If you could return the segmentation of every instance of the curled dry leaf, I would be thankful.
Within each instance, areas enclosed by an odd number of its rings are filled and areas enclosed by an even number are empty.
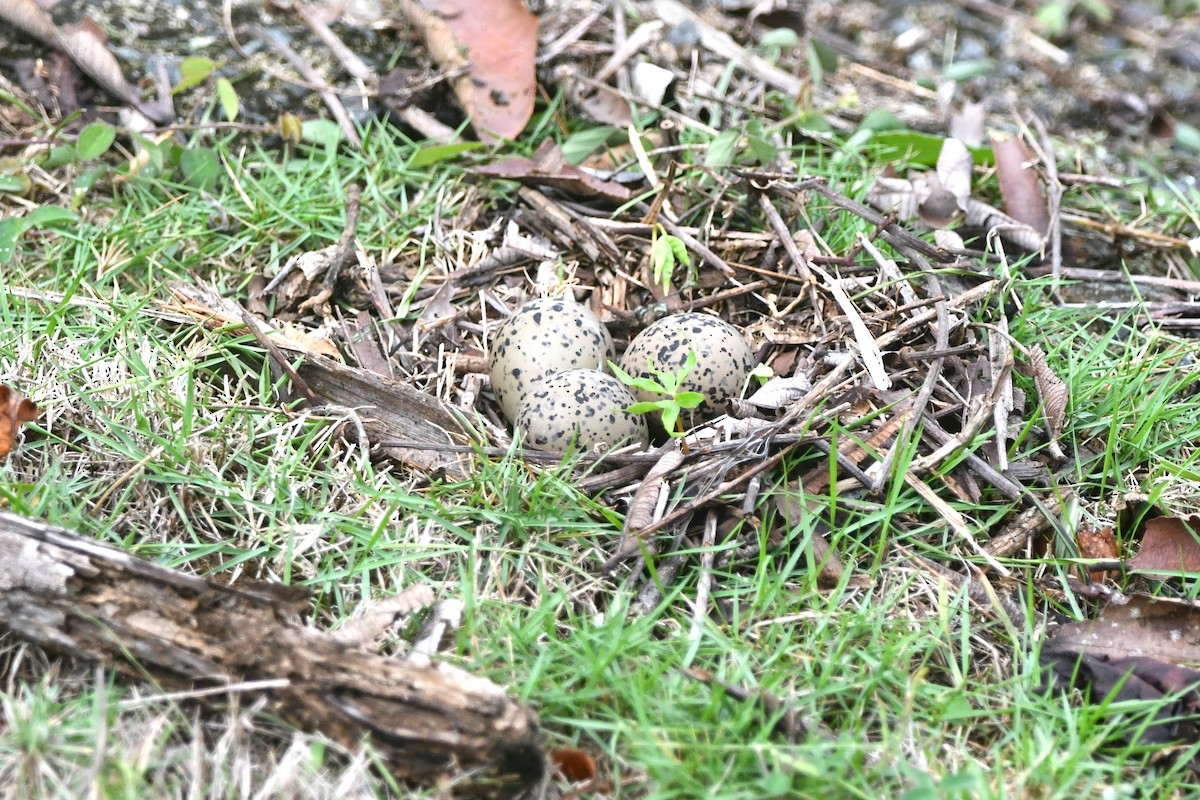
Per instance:
[[[955,138],[947,138],[943,143],[936,165],[936,175],[942,188],[953,197],[957,210],[965,210],[970,199],[972,174],[974,163],[972,154],[961,141]]]
[[[32,0],[0,0],[0,19],[18,30],[48,46],[62,51],[87,75],[109,94],[141,112],[156,122],[165,123],[173,117],[172,109],[144,104],[136,91],[126,80],[116,59],[104,44],[102,31],[88,20],[67,29],[59,29],[48,15]]]
[[[1076,533],[1076,540],[1081,557],[1085,559],[1093,559],[1114,560],[1118,558],[1119,554],[1118,546],[1111,525],[1103,528],[1080,527]],[[1092,580],[1098,582],[1103,581],[1108,573],[1102,571],[1092,571],[1091,576]]]
[[[1030,164],[1032,157],[1020,139],[1014,136],[1002,141],[992,140],[1000,189],[1006,211],[1013,219],[1028,226],[1044,237],[1049,228],[1049,211],[1039,186],[1038,175]]]
[[[400,0],[397,7],[419,30],[433,58],[449,73],[463,73],[453,81],[455,94],[478,136],[485,141],[517,137],[531,116],[535,98],[535,61],[537,46],[538,19],[528,11],[521,0]]]
[[[0,383],[0,462],[4,461],[15,446],[20,425],[34,420],[40,415],[40,409],[31,401],[15,390]]]
[[[1061,449],[1057,446],[1057,440],[1062,434],[1069,392],[1067,386],[1048,366],[1044,353],[1038,345],[1030,348],[1030,359],[1034,374],[1035,387],[1042,401],[1043,411],[1052,452],[1058,459],[1063,457]]]
[[[656,520],[656,512],[661,491],[666,485],[665,477],[682,463],[683,455],[677,450],[672,448],[665,452],[647,474],[630,502],[626,516],[623,536],[634,535],[639,531],[652,525]]]
[[[773,410],[778,410],[786,407],[803,397],[811,390],[811,383],[805,375],[797,375],[790,377],[773,377],[744,401],[758,408]]]
[[[362,645],[383,635],[392,624],[400,617],[407,616],[433,603],[434,595],[432,588],[425,584],[417,584],[405,588],[396,594],[374,601],[368,601],[360,615],[333,633],[333,638],[349,644]]]

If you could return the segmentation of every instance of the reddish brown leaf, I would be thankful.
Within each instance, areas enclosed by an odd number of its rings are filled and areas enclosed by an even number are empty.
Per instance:
[[[1041,192],[1037,172],[1029,163],[1033,158],[1019,138],[1014,136],[1000,141],[993,139],[993,146],[1000,189],[1006,212],[1014,219],[1027,225],[1044,236],[1049,228],[1049,213],[1046,201]]]
[[[1081,557],[1087,559],[1097,559],[1114,560],[1119,557],[1119,551],[1112,527],[1097,529],[1082,527],[1077,532],[1076,537]],[[1099,582],[1104,580],[1107,573],[1103,571],[1091,573],[1092,580]]]
[[[0,383],[0,462],[4,461],[15,446],[20,424],[35,420],[40,413],[40,409],[31,401],[15,390]]]
[[[567,780],[573,783],[595,780],[597,774],[597,767],[595,761],[583,750],[572,747],[557,747],[550,750],[550,758],[552,762]]]
[[[400,0],[398,7],[419,29],[432,55],[447,72],[468,71],[453,82],[456,95],[480,139],[516,138],[532,114],[536,86],[535,71],[538,19],[528,11],[521,0],[427,0],[423,3],[412,0]]]
[[[1127,564],[1128,569],[1142,573],[1155,573],[1200,572],[1200,540],[1196,535],[1200,530],[1200,517],[1190,517],[1185,520],[1172,517],[1161,517],[1150,520],[1146,523],[1140,550]]]

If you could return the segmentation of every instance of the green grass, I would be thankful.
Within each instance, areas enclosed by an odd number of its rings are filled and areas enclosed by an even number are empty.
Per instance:
[[[221,581],[270,580],[306,586],[314,592],[313,625],[336,626],[364,601],[422,581],[465,604],[464,622],[443,656],[499,682],[538,709],[551,744],[575,743],[599,755],[620,797],[1070,798],[1190,795],[1200,790],[1191,774],[1119,739],[1158,710],[1150,703],[1095,703],[1038,692],[1036,611],[1045,607],[1045,584],[1067,568],[1053,559],[1007,561],[1022,584],[1028,616],[1010,630],[907,555],[961,565],[960,544],[911,488],[891,480],[880,497],[834,491],[817,499],[820,510],[789,530],[761,503],[759,529],[746,522],[714,549],[710,611],[695,622],[700,550],[647,613],[635,610],[640,575],[596,576],[619,536],[620,512],[575,490],[570,465],[535,470],[514,457],[479,459],[464,482],[428,482],[366,452],[342,436],[343,410],[283,412],[258,345],[242,332],[156,316],[171,280],[205,280],[227,295],[244,297],[252,275],[275,272],[291,256],[338,240],[347,183],[363,186],[360,244],[408,272],[414,283],[396,302],[399,324],[415,322],[420,276],[444,262],[428,226],[436,213],[453,217],[465,195],[463,160],[409,168],[420,147],[371,128],[361,153],[304,148],[287,156],[230,143],[217,145],[229,174],[208,197],[154,178],[88,196],[75,229],[28,235],[0,281],[0,378],[30,394],[46,411],[2,471],[0,502],[15,512],[58,523],[166,565]],[[263,788],[283,797],[391,793],[364,756],[291,732],[245,706],[213,719],[186,702],[78,665],[56,665],[10,638],[4,640],[0,796],[137,797],[245,795]],[[1105,519],[1115,494],[1136,487],[1173,509],[1194,507],[1200,422],[1191,393],[1196,345],[1151,328],[1037,301],[1046,281],[1017,282],[1027,304],[1011,320],[1016,341],[1041,345],[1072,391],[1066,440],[1077,450],[1078,469],[1058,480],[1076,492],[1085,519]],[[802,170],[860,194],[872,162],[797,148]],[[812,733],[789,742],[759,704],[728,696],[722,683],[778,697],[802,717]],[[810,198],[804,210],[840,253],[867,227]],[[832,589],[819,583],[808,547],[822,521],[848,572]],[[996,524],[1010,507],[989,495],[977,505],[954,503],[981,531]],[[1172,229],[1197,210],[1195,193],[1158,193]],[[820,461],[792,461],[764,489],[781,493]],[[481,203],[503,210],[512,187],[485,186]],[[405,380],[429,390],[437,378],[417,360]],[[1104,196],[1105,212],[1119,217],[1137,198]],[[1010,453],[1021,456],[1036,438],[1025,428]],[[731,223],[748,227],[758,220],[740,205]],[[690,667],[713,675],[708,686],[684,674]],[[900,454],[896,475],[915,454],[912,441]],[[953,459],[928,479],[934,486],[956,463]],[[778,548],[765,546],[772,528],[783,537]],[[698,172],[698,192],[716,183]],[[1094,194],[1067,197],[1080,208]]]

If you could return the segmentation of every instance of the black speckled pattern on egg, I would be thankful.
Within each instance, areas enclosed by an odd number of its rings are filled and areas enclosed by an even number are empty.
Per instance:
[[[516,429],[520,432],[524,445],[529,448],[564,452],[578,435],[577,447],[587,450],[600,443],[613,447],[636,442],[645,445],[648,441],[648,432],[644,416],[625,413],[624,409],[635,401],[628,389],[614,377],[597,371],[576,369],[563,372],[544,378],[526,394],[516,420]]]
[[[615,359],[611,336],[591,310],[569,299],[546,298],[527,302],[501,323],[491,341],[490,370],[491,385],[503,415],[512,422],[516,418],[523,394],[546,376],[572,369],[603,370],[610,359]]]
[[[739,331],[732,325],[717,317],[699,313],[683,313],[659,319],[633,339],[619,363],[621,369],[635,377],[654,377],[647,366],[649,358],[658,370],[674,373],[684,366],[690,349],[696,349],[697,364],[684,380],[682,390],[702,392],[707,401],[684,419],[685,424],[690,426],[723,413],[725,405],[729,399],[739,396],[754,365],[753,354]],[[637,401],[652,401],[659,398],[643,390],[633,389]]]

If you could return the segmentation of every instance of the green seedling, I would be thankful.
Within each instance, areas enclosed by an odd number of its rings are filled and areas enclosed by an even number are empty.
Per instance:
[[[650,256],[654,283],[662,285],[664,294],[669,294],[676,264],[681,263],[691,270],[692,264],[691,257],[684,242],[679,238],[666,232],[660,223],[653,227]]]
[[[651,360],[647,361],[649,370],[655,377],[634,377],[623,371],[614,363],[609,360],[609,366],[615,376],[627,386],[648,392],[661,398],[657,400],[637,402],[625,409],[626,413],[642,414],[660,411],[663,428],[673,437],[680,438],[685,435],[680,417],[682,411],[696,408],[706,399],[702,393],[692,391],[680,390],[680,386],[697,363],[697,355],[694,349],[690,349],[682,367],[676,373],[657,369]]]

